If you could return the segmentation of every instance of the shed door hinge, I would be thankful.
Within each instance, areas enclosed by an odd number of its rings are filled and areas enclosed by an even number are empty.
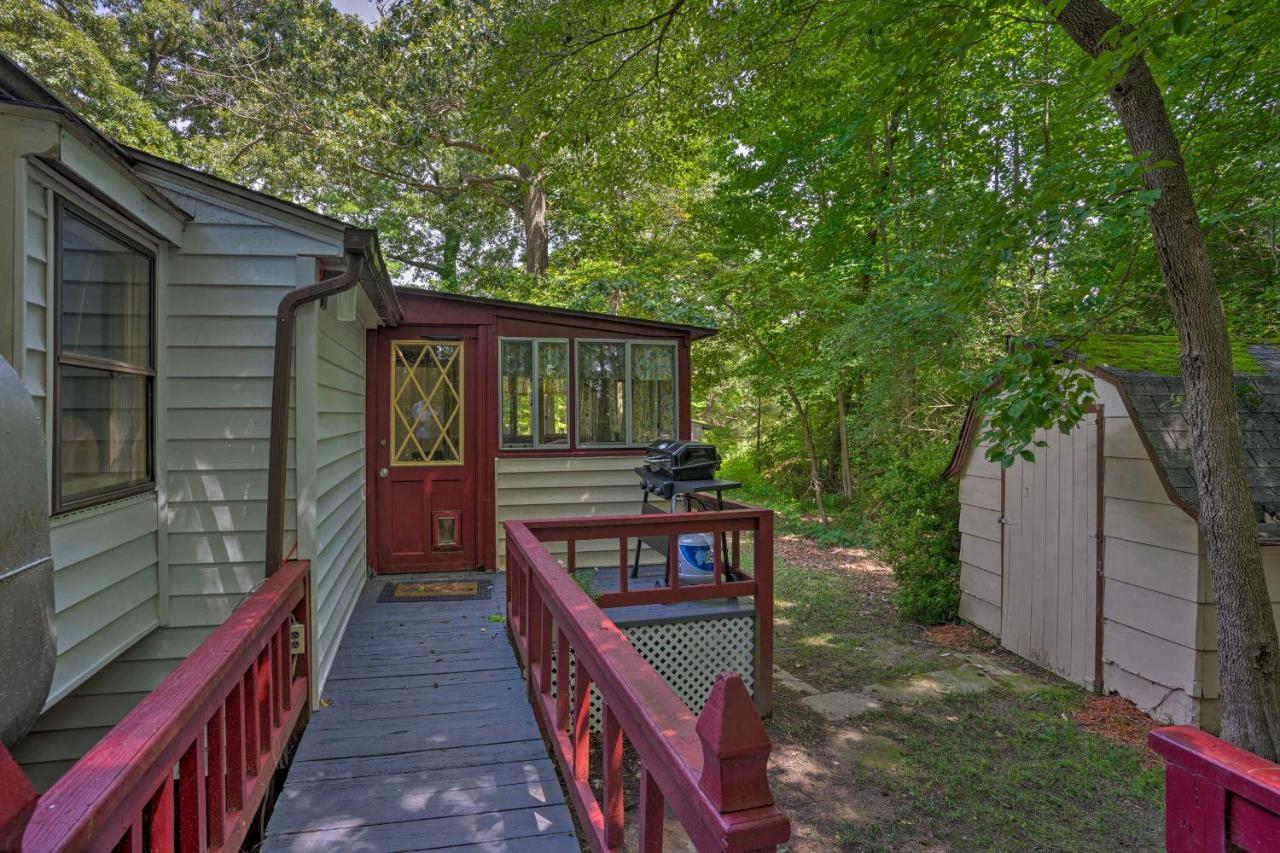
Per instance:
[[[290,648],[291,654],[296,655],[306,654],[306,641],[305,624],[298,622],[293,622],[290,626]]]

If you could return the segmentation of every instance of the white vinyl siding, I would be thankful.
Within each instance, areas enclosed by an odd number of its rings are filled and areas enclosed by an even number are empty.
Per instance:
[[[501,523],[510,520],[604,516],[640,513],[643,494],[639,479],[633,469],[642,463],[639,456],[624,456],[551,457],[539,456],[498,458],[495,462],[497,564],[499,569],[505,568],[505,533]],[[617,540],[579,542],[575,552],[578,567],[617,565],[619,557]],[[564,555],[564,544],[551,543],[548,548],[553,554]]]
[[[77,618],[73,627],[59,614],[59,667],[54,683],[72,688],[45,712],[15,753],[38,786],[46,787],[182,661],[263,581],[269,427],[276,310],[281,298],[300,284],[300,269],[315,270],[313,255],[341,255],[343,234],[336,228],[325,237],[313,226],[262,216],[239,206],[203,198],[199,189],[166,185],[168,195],[195,218],[186,226],[182,247],[163,253],[157,266],[160,310],[156,356],[158,365],[156,467],[164,505],[159,533],[155,495],[94,509],[55,524],[54,549],[59,607]],[[288,532],[297,526],[294,426],[291,411],[285,523]],[[333,574],[320,592],[335,604],[351,594]],[[62,663],[65,656],[85,676],[91,663],[103,667],[81,684]],[[157,578],[167,567],[167,600],[156,598]],[[86,633],[86,617],[104,620],[93,633]],[[109,580],[109,585],[78,602],[73,600]],[[286,532],[285,551],[292,547],[293,533]],[[105,614],[124,612],[108,622]]]
[[[365,492],[366,462],[365,419],[365,335],[361,323],[337,319],[335,299],[318,313],[314,430],[315,442],[315,547],[312,567],[315,623],[313,633],[317,656],[317,691],[323,687],[343,632],[367,573]]]

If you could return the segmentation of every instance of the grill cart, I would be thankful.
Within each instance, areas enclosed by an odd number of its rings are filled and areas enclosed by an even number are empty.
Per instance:
[[[643,465],[634,469],[641,480],[642,490],[641,513],[679,512],[679,498],[685,498],[685,511],[712,509],[704,496],[714,494],[716,510],[724,510],[723,492],[741,487],[741,482],[714,478],[720,462],[715,446],[701,442],[664,440],[649,445]],[[646,545],[665,556],[669,582],[671,573],[679,571],[678,560],[673,558],[668,537],[645,537],[637,540],[631,578],[638,578],[642,546]],[[734,567],[730,565],[727,537],[722,534],[720,540],[725,579],[731,581],[735,579]],[[649,500],[650,495],[669,501],[669,510],[664,510]]]

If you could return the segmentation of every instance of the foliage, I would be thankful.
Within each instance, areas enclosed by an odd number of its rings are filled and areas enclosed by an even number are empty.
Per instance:
[[[1024,453],[1037,430],[1068,427],[1081,417],[1092,390],[1038,347],[1006,349],[1005,339],[1086,341],[1094,358],[1168,369],[1168,350],[1114,335],[1166,335],[1174,331],[1146,219],[1155,196],[1141,185],[1146,165],[1129,151],[1102,94],[1125,61],[1142,51],[1161,81],[1180,138],[1233,332],[1240,341],[1280,336],[1280,151],[1275,118],[1280,91],[1280,19],[1269,0],[1118,0],[1113,5],[1134,28],[1119,49],[1090,62],[1037,4],[770,0],[542,0],[535,2],[385,0],[371,25],[337,12],[327,0],[8,0],[0,5],[0,45],[113,136],[378,230],[400,283],[720,327],[694,351],[695,417],[713,424],[717,442],[806,530],[827,523],[832,541],[871,540],[898,565],[911,612],[932,618],[954,613],[954,506],[936,479],[969,399],[991,383],[989,436],[1005,464]],[[549,261],[528,275],[530,216],[545,204]]]
[[[897,584],[894,601],[905,615],[920,622],[931,623],[951,621],[956,618],[959,599],[959,562],[958,507],[955,484],[940,477],[939,472],[945,465],[945,447],[936,446],[916,456],[891,460],[877,476],[869,480],[864,499],[870,541],[880,555],[894,567]]]

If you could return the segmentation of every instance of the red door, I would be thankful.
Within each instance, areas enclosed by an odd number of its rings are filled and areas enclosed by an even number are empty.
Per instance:
[[[378,336],[376,412],[376,506],[378,572],[386,573],[469,569],[478,566],[478,505],[477,500],[478,430],[477,336],[474,329],[423,327],[400,327]]]

